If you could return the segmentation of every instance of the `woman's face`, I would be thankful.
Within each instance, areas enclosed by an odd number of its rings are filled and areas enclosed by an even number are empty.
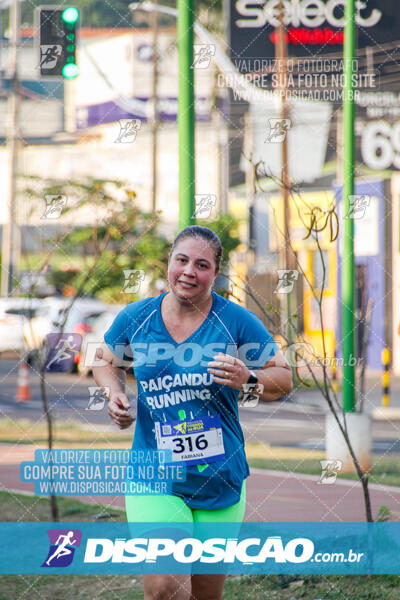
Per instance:
[[[179,299],[188,300],[194,302],[207,296],[210,292],[218,272],[216,270],[216,265],[213,248],[208,242],[200,238],[186,238],[179,242],[169,257],[168,268],[168,278],[171,290]]]

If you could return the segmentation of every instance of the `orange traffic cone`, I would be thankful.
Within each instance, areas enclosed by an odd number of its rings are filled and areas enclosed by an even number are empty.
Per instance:
[[[16,398],[17,402],[25,402],[31,399],[31,396],[29,384],[29,371],[28,364],[24,361],[22,361],[19,368],[18,375],[17,383]]]

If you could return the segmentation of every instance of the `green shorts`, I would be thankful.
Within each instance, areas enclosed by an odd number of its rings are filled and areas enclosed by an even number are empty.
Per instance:
[[[125,498],[127,521],[132,523],[137,522],[158,522],[162,523],[171,522],[181,523],[185,522],[189,523],[198,522],[242,522],[244,517],[246,500],[246,483],[244,479],[243,483],[240,500],[235,504],[225,508],[212,510],[191,508],[186,504],[182,498],[172,495],[126,495]]]

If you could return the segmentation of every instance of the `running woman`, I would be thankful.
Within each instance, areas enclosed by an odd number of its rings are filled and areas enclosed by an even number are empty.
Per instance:
[[[170,292],[128,304],[117,316],[106,334],[99,355],[107,364],[93,368],[96,384],[109,389],[108,413],[121,430],[129,427],[134,420],[125,390],[125,371],[122,365],[131,357],[138,388],[137,405],[137,419],[132,450],[171,449],[175,464],[186,465],[186,481],[174,481],[167,494],[152,495],[135,494],[126,496],[127,522],[242,522],[245,510],[245,480],[250,474],[244,450],[244,439],[238,416],[238,395],[246,383],[259,384],[264,387],[260,399],[271,402],[292,390],[291,369],[269,332],[252,312],[216,294],[212,289],[219,270],[222,253],[221,241],[213,231],[205,227],[191,226],[179,232],[169,255],[168,270]],[[221,600],[226,575],[160,575],[144,576],[144,600]]]

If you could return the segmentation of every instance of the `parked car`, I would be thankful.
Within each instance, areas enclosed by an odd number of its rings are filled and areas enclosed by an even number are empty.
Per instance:
[[[40,309],[41,304],[41,300],[29,298],[18,298],[9,297],[5,298],[0,298],[0,352],[9,351],[17,351],[22,352],[26,350],[27,346],[27,342],[25,336],[25,328],[30,318],[34,318]]]
[[[55,293],[55,287],[48,281],[48,277],[46,273],[38,273],[26,271],[19,274],[19,292],[24,294],[31,295],[42,298],[47,297]]]
[[[62,330],[66,333],[77,333],[83,336],[91,330],[91,321],[102,313],[106,309],[108,305],[96,299],[86,298],[81,298],[77,299],[72,303],[72,298],[54,297],[44,298],[34,318],[26,325],[24,332],[28,343],[29,350],[29,357],[31,361],[37,360],[39,351],[44,347],[47,335],[50,333],[56,333]],[[80,355],[76,354],[74,361],[74,370],[76,370]]]
[[[109,305],[106,310],[96,317],[91,316],[88,320],[86,333],[83,338],[82,346],[78,364],[78,371],[85,376],[89,375],[92,371],[91,367],[94,357],[96,344],[101,343],[104,338],[104,334],[111,325],[116,316],[125,305]]]

